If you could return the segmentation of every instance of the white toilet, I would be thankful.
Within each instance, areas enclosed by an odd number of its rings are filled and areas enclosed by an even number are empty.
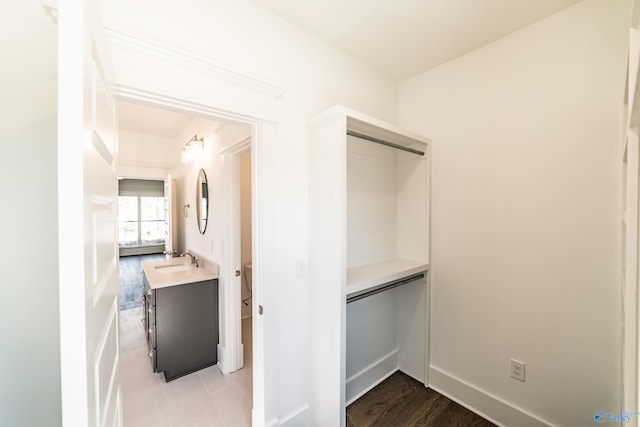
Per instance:
[[[252,264],[249,263],[243,266],[243,270],[244,286],[248,292],[248,296],[242,299],[243,304],[248,307],[250,301],[252,297]]]

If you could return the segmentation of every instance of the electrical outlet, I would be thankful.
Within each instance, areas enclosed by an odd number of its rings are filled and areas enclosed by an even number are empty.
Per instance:
[[[512,359],[511,360],[511,368],[510,372],[512,373],[509,375],[513,378],[523,382],[525,382],[525,363]]]
[[[211,240],[210,245],[211,252],[214,252],[214,242],[215,241]]]
[[[306,259],[298,259],[296,262],[296,276],[299,277],[303,277],[307,276],[308,272],[308,268]]]

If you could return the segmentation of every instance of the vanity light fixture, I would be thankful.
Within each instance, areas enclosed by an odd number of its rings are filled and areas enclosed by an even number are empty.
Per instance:
[[[203,149],[204,143],[204,137],[199,137],[196,133],[185,145],[181,150],[181,155],[182,163],[190,163],[198,152]]]

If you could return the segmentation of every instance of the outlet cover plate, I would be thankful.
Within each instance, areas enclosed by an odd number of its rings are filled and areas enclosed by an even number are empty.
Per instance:
[[[520,381],[525,382],[525,363],[523,362],[518,361],[514,359],[511,359],[511,367],[510,372],[511,372],[510,376],[515,379]]]

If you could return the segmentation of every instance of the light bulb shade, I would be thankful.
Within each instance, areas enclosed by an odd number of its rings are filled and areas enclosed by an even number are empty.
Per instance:
[[[193,160],[203,148],[204,144],[204,138],[200,137],[196,134],[189,140],[181,150],[181,159],[182,163],[189,163],[193,161]]]

